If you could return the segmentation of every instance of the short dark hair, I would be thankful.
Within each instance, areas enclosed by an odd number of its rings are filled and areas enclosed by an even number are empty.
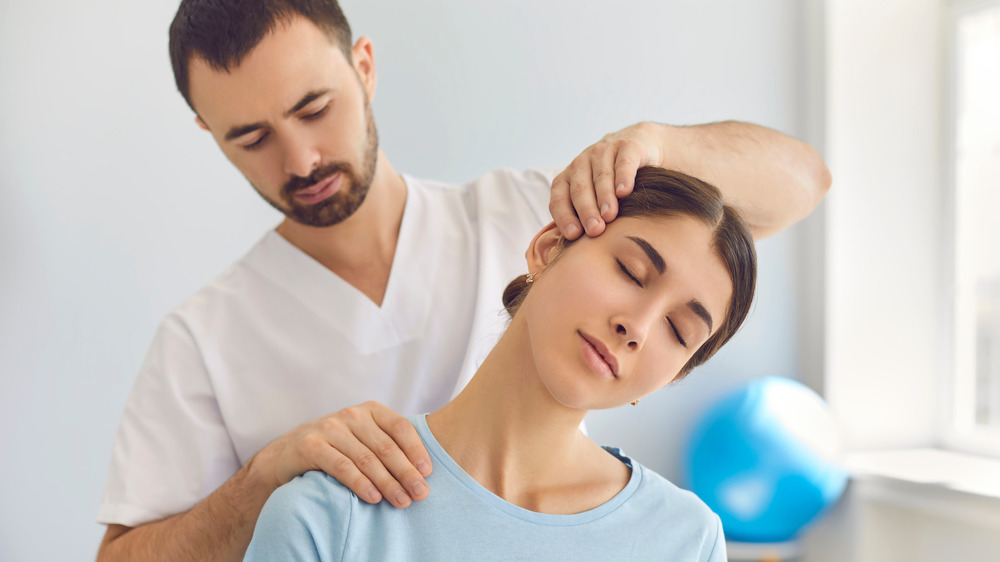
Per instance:
[[[757,274],[757,260],[753,238],[748,225],[735,208],[725,204],[720,191],[711,184],[681,172],[650,166],[638,169],[633,192],[619,201],[618,217],[659,217],[688,216],[704,222],[713,229],[713,246],[725,265],[733,285],[733,292],[720,328],[698,349],[677,375],[677,379],[683,378],[695,367],[708,361],[738,330],[749,313],[754,294]],[[504,293],[503,302],[512,318],[525,297],[528,287],[524,275],[510,283]],[[570,241],[563,246],[572,245]]]
[[[195,55],[205,60],[214,70],[227,71],[239,64],[262,39],[278,25],[297,15],[307,18],[328,35],[350,62],[352,38],[350,26],[336,0],[182,0],[169,29],[169,50],[177,88],[190,107],[194,109],[190,98],[189,63]]]

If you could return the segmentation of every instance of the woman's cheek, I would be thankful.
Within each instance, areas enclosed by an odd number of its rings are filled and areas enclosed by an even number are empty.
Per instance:
[[[651,354],[645,358],[644,364],[647,368],[646,371],[651,376],[643,382],[648,386],[647,392],[652,392],[661,388],[670,382],[679,370],[681,366],[678,362],[678,356],[674,353],[672,353],[664,346],[655,353]]]

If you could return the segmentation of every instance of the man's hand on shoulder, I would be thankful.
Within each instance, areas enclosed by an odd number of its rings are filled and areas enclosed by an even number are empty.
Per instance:
[[[660,164],[661,150],[654,124],[640,123],[607,135],[586,149],[562,172],[555,177],[552,184],[549,209],[559,230],[566,239],[573,240],[585,233],[590,236],[597,236],[603,233],[606,223],[614,220],[618,212],[618,199],[632,192],[636,171],[643,166]]]
[[[385,498],[395,507],[406,508],[414,500],[424,500],[430,491],[424,479],[432,470],[430,458],[412,423],[381,404],[373,401],[357,405],[304,424],[273,441],[250,460],[251,470],[279,486],[310,470],[322,470],[343,484],[364,501],[375,504]]]
[[[310,470],[322,470],[340,481],[359,497],[371,503],[377,503],[384,497],[397,507],[407,507],[415,500],[425,499],[429,491],[424,479],[431,471],[430,458],[414,427],[408,420],[376,402],[367,402],[302,425],[267,445],[225,483],[189,510],[132,528],[120,525],[109,525],[97,557],[99,561],[128,560],[240,560],[253,534],[254,523],[271,492],[293,478]]]

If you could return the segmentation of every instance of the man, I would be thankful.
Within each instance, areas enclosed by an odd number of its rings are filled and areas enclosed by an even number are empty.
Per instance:
[[[768,235],[807,215],[830,184],[826,168],[810,147],[764,128],[732,122],[684,129],[644,123],[610,135],[587,149],[561,174],[493,172],[462,188],[398,175],[379,148],[370,104],[377,83],[372,45],[366,37],[354,42],[344,16],[333,0],[183,0],[171,28],[171,56],[179,90],[226,155],[265,199],[287,217],[243,258],[164,320],[132,390],[116,440],[109,481],[98,519],[109,526],[98,559],[239,560],[251,537],[254,521],[270,491],[305,471],[319,468],[345,483],[362,499],[404,507],[430,493],[423,480],[433,467],[414,430],[401,415],[434,410],[460,389],[502,331],[501,288],[522,269],[520,252],[547,221],[546,204],[564,236],[598,235],[617,212],[617,197],[630,191],[636,168],[648,164],[677,168],[715,183],[743,210],[757,237]]]

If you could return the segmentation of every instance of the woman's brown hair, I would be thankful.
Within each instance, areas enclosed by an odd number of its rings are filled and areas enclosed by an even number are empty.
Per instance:
[[[719,328],[694,354],[681,370],[676,379],[683,378],[695,367],[704,363],[733,337],[748,315],[754,294],[757,271],[756,253],[750,229],[736,209],[724,203],[720,190],[708,183],[683,173],[656,167],[642,167],[637,172],[633,192],[619,201],[618,217],[665,217],[688,216],[702,221],[713,229],[713,241],[716,252],[725,264],[733,285],[733,292],[724,319]],[[510,283],[504,292],[503,301],[512,318],[527,293],[526,275],[522,275]],[[571,246],[573,242],[566,242],[563,247]]]

